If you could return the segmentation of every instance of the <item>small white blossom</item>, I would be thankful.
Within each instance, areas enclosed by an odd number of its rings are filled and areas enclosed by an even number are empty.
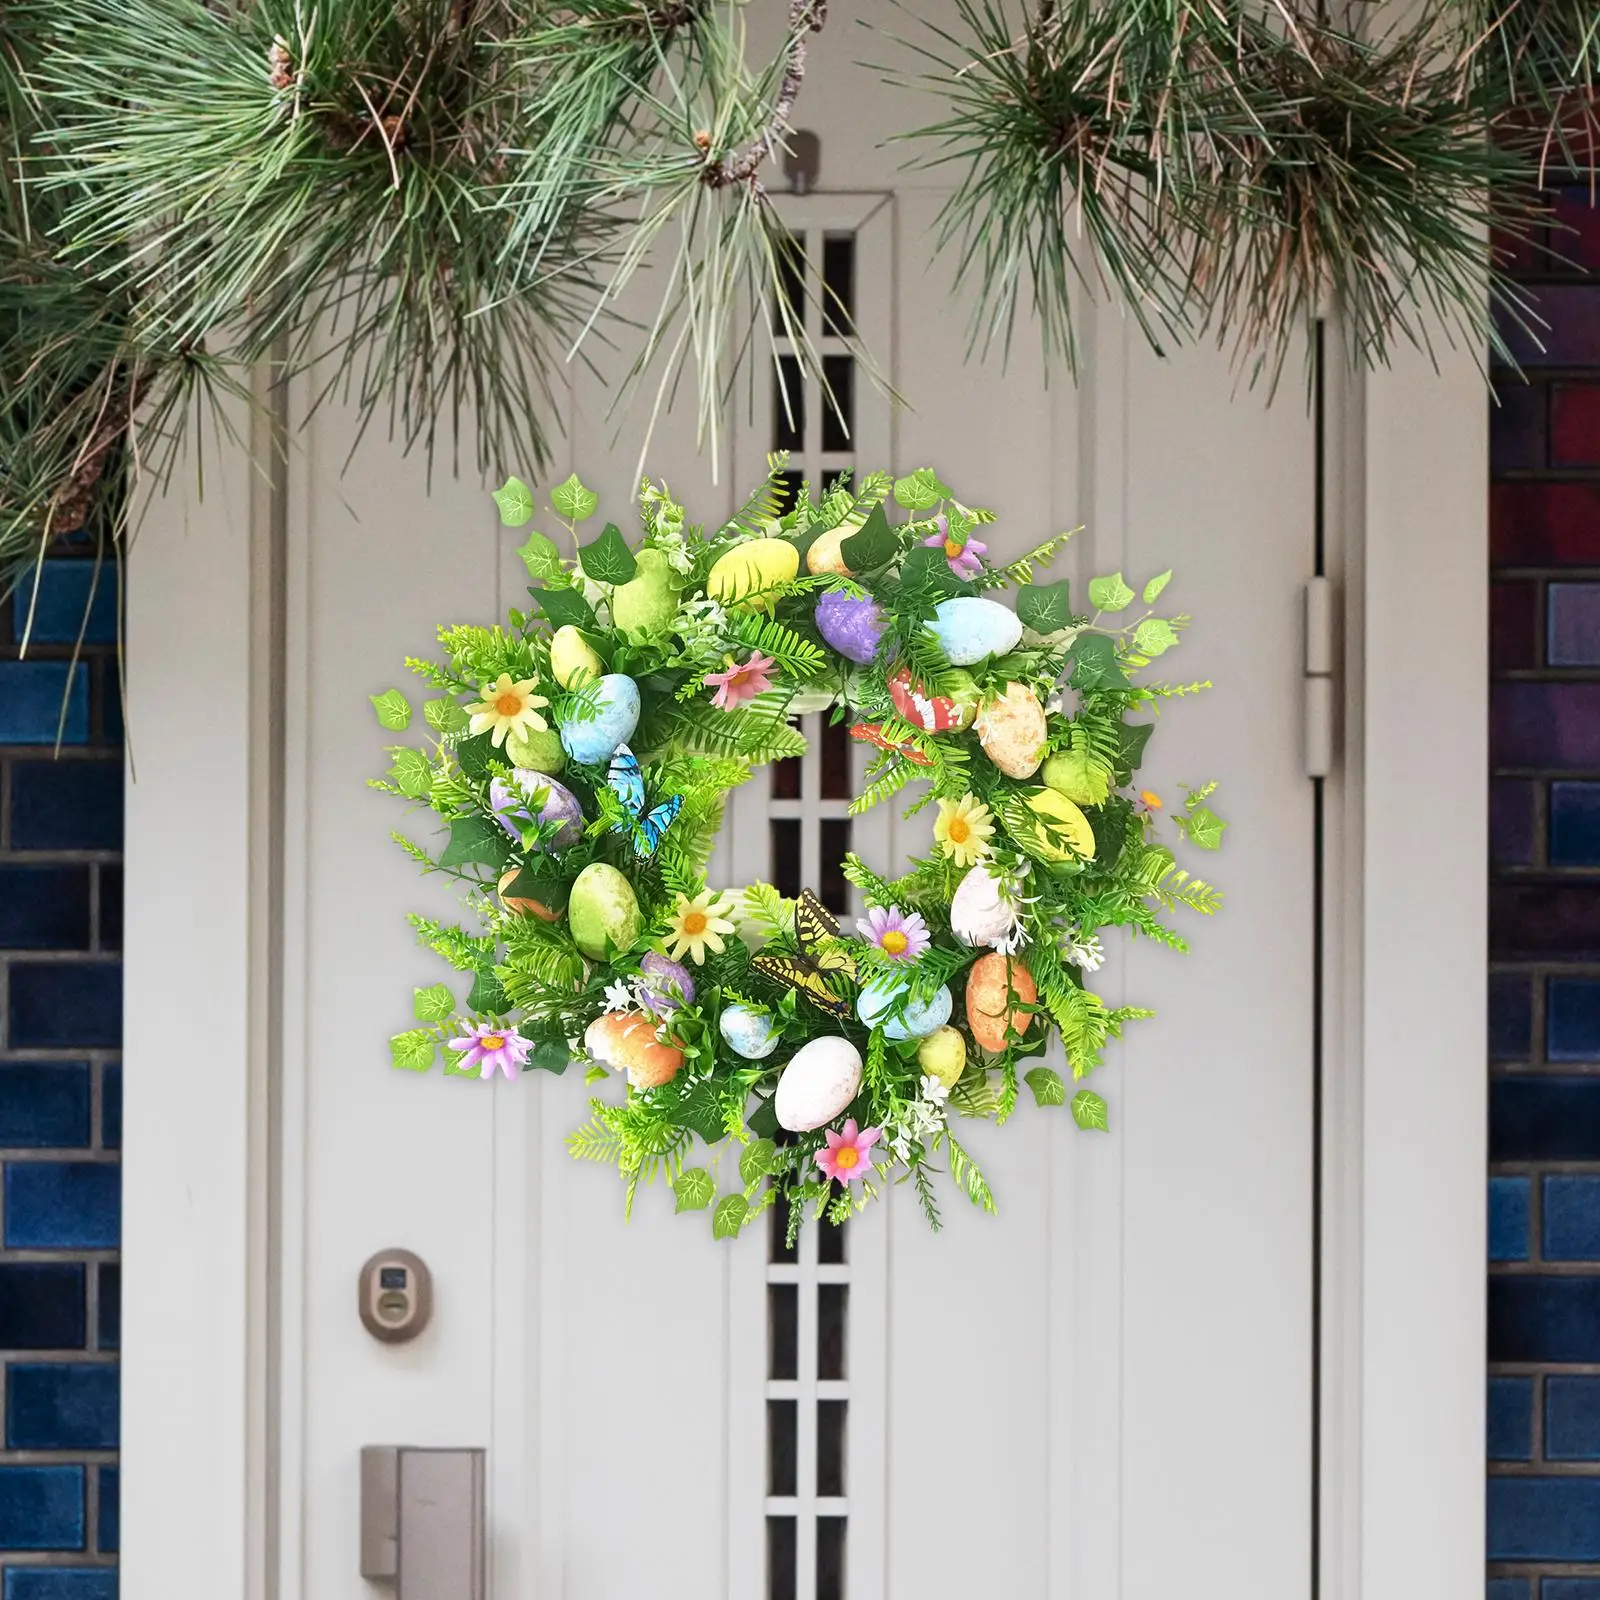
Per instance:
[[[894,1154],[903,1164],[910,1165],[911,1157],[910,1142],[904,1130],[901,1126],[895,1132],[889,1140],[889,1145]]]
[[[621,980],[617,980],[609,984],[605,991],[606,1012],[623,1012],[635,1009],[637,1002],[633,988],[627,983]]]
[[[925,1075],[921,1078],[919,1086],[921,1098],[937,1106],[943,1107],[949,1101],[950,1089],[941,1080],[931,1075]]]

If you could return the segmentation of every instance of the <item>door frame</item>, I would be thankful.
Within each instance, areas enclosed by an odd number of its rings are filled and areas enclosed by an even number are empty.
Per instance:
[[[1456,1600],[1482,1583],[1483,1537],[1484,1102],[1486,753],[1486,392],[1469,351],[1438,357],[1400,347],[1389,370],[1329,387],[1328,529],[1343,568],[1344,733],[1342,762],[1328,781],[1323,1082],[1320,1554],[1323,1600]],[[191,459],[144,515],[128,579],[129,752],[125,1038],[122,1582],[124,1600],[203,1594],[219,1600],[301,1600],[292,1577],[279,1575],[278,1453],[293,1457],[297,1416],[279,1413],[275,1329],[295,1319],[300,1288],[279,1273],[274,1088],[281,1080],[276,923],[281,896],[286,495],[281,414],[234,415],[251,451],[208,433],[203,497]],[[1458,869],[1430,874],[1417,894],[1418,867],[1434,860]]]

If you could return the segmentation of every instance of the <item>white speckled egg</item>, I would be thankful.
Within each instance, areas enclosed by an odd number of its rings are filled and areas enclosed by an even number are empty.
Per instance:
[[[1013,920],[1012,912],[1002,903],[998,883],[980,862],[971,868],[962,879],[952,898],[950,914],[952,932],[963,943],[971,947],[989,947],[1008,932]]]
[[[769,1014],[756,1008],[736,1004],[724,1008],[719,1019],[720,1032],[726,1044],[739,1056],[748,1060],[762,1060],[772,1054],[779,1042],[780,1034]]]
[[[1020,779],[1032,777],[1043,760],[1048,730],[1045,712],[1033,690],[1023,683],[1008,683],[1003,694],[985,704],[978,714],[974,726],[984,752],[998,769],[1010,777]]]
[[[841,1037],[829,1036],[811,1040],[795,1053],[781,1075],[774,1100],[778,1124],[792,1132],[810,1131],[825,1125],[845,1110],[859,1091],[863,1067],[862,1058],[852,1043]]]
[[[633,678],[620,674],[607,674],[600,678],[594,692],[596,715],[585,720],[573,719],[563,724],[560,730],[562,744],[571,760],[582,764],[595,765],[608,761],[620,745],[628,741],[636,728],[640,713],[640,693]]]
[[[934,619],[928,626],[938,639],[948,660],[955,666],[970,666],[989,656],[1003,655],[1014,649],[1021,640],[1022,624],[1014,612],[996,601],[978,597],[958,596],[939,602]]]

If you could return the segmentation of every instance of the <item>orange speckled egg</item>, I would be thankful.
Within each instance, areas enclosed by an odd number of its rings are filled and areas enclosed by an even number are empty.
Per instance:
[[[966,1013],[969,1027],[975,1041],[986,1050],[997,1052],[1005,1048],[1007,1032],[1025,1033],[1032,1019],[1030,1014],[1013,1007],[1008,1011],[1008,1000],[1031,1004],[1037,1000],[1037,988],[1030,972],[1022,960],[990,952],[979,958],[970,969],[966,991]]]
[[[532,898],[506,895],[505,890],[517,876],[520,868],[513,866],[504,873],[497,884],[502,905],[508,910],[518,913],[534,915],[548,922],[558,921],[559,913],[537,900]]]

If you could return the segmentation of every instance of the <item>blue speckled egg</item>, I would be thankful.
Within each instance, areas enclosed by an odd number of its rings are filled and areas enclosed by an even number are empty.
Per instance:
[[[492,779],[490,785],[490,803],[496,819],[514,839],[520,839],[522,830],[535,820],[531,804],[537,795],[545,795],[535,819],[541,822],[560,821],[561,827],[545,847],[559,852],[581,839],[584,821],[580,803],[568,789],[544,773],[518,768],[513,771],[514,786],[499,778]]]
[[[580,764],[597,765],[608,761],[618,748],[632,737],[640,716],[640,696],[638,687],[632,678],[621,674],[606,674],[598,680],[595,693],[596,715],[586,720],[570,720],[563,724],[560,731],[562,745],[570,759]]]
[[[888,1016],[906,991],[903,986],[895,984],[881,985],[875,984],[863,989],[858,999],[857,1012],[860,1021],[869,1028],[881,1025],[886,1039],[899,1040],[925,1037],[949,1021],[953,1008],[953,998],[949,986],[942,986],[928,1002],[913,1001],[906,1005],[902,1019],[896,1020]]]
[[[983,598],[962,596],[944,600],[936,607],[935,618],[928,626],[938,639],[952,665],[969,666],[991,656],[1003,655],[1016,648],[1021,639],[1022,625],[1015,613],[1001,603]]]
[[[747,1060],[763,1060],[777,1048],[780,1034],[772,1018],[767,1012],[743,1005],[735,1004],[724,1008],[720,1015],[719,1026],[723,1039],[736,1054]]]
[[[859,597],[840,591],[828,591],[819,598],[815,611],[815,620],[818,631],[829,646],[852,661],[867,665],[874,659],[884,630],[884,621],[879,603],[870,597]]]

